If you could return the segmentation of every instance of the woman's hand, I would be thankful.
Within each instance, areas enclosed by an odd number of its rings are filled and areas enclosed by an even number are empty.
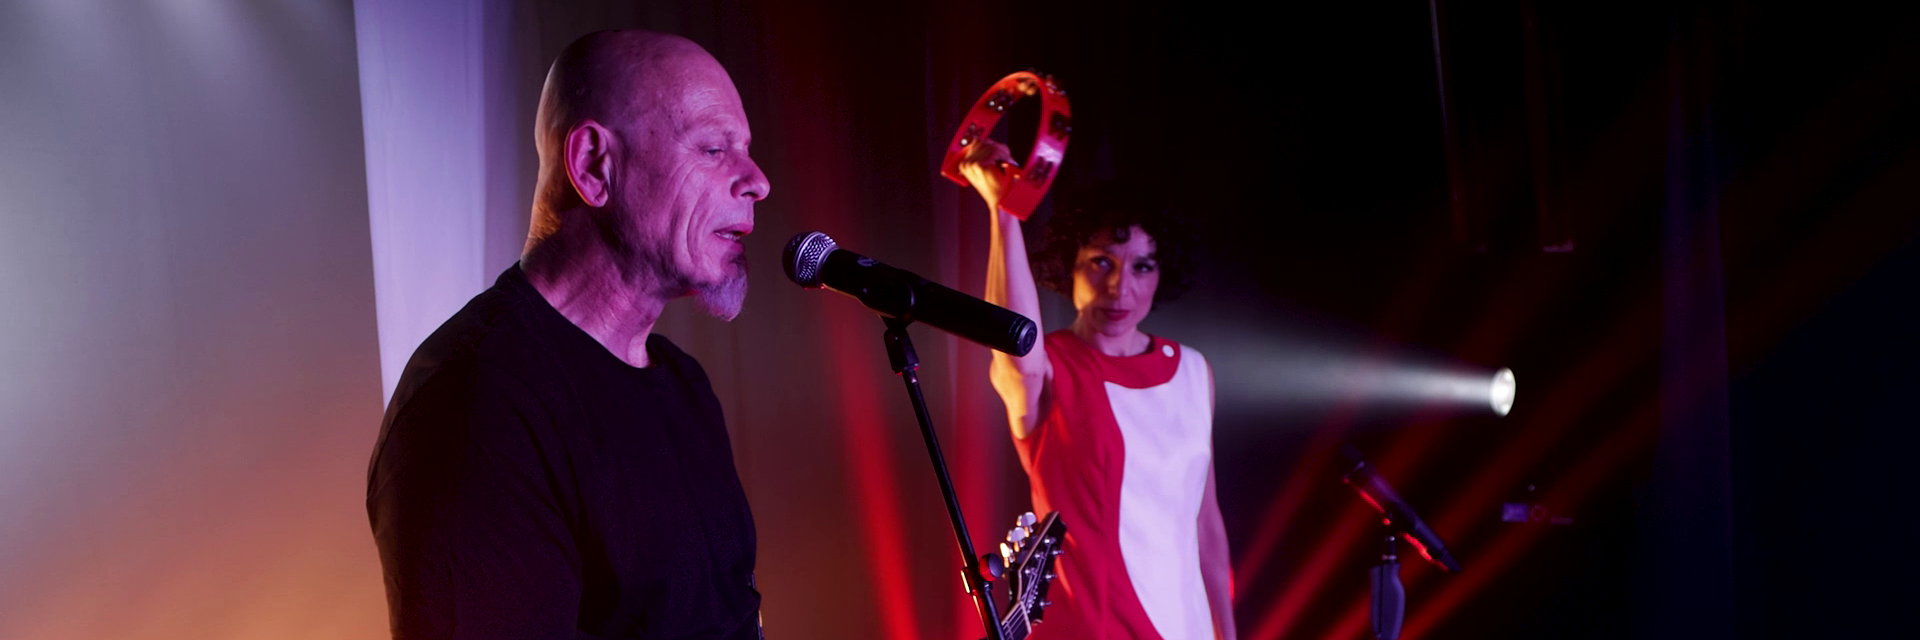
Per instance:
[[[1010,152],[1004,144],[983,137],[970,144],[958,168],[960,172],[991,207],[997,209],[1001,197],[1005,194],[1018,166],[1012,159]]]

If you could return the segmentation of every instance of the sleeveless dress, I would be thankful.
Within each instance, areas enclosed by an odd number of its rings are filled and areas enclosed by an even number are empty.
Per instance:
[[[1015,444],[1030,480],[1036,512],[1060,511],[1068,529],[1043,621],[1034,630],[1034,639],[1099,638],[1147,640],[1202,640],[1214,637],[1211,614],[1201,573],[1197,523],[1212,455],[1209,370],[1200,352],[1154,335],[1145,354],[1107,357],[1065,330],[1046,335],[1044,345],[1053,369],[1051,402],[1035,428]]]

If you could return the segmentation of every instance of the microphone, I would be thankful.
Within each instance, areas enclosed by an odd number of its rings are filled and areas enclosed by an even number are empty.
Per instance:
[[[1441,540],[1375,469],[1360,456],[1359,452],[1350,446],[1343,447],[1343,452],[1357,464],[1343,477],[1343,481],[1354,489],[1389,520],[1389,524],[1404,532],[1406,540],[1415,546],[1426,559],[1449,572],[1460,572],[1463,568],[1450,554]]]
[[[786,245],[782,260],[786,275],[797,284],[807,288],[827,287],[857,299],[869,308],[883,315],[903,320],[921,322],[990,348],[1017,356],[1026,355],[1032,348],[1038,332],[1035,323],[1023,315],[927,280],[907,271],[891,267],[864,256],[842,249],[826,234],[817,231],[797,235]]]

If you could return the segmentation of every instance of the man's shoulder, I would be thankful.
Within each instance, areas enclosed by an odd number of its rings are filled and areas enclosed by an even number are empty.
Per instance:
[[[451,385],[471,388],[475,392],[506,391],[525,387],[521,375],[537,375],[537,369],[552,358],[550,349],[544,346],[533,316],[535,312],[526,296],[503,281],[477,295],[429,335],[410,357],[394,392],[392,405],[401,405],[427,386],[445,387]]]
[[[534,383],[541,372],[524,364],[540,350],[525,345],[535,330],[524,317],[523,301],[497,285],[476,296],[427,337],[414,352],[394,390],[383,419],[376,451],[376,469],[393,467],[377,462],[384,457],[421,455],[424,450],[440,456],[451,451],[438,448],[450,438],[461,440],[510,439],[524,433],[527,419],[541,420],[548,412]]]

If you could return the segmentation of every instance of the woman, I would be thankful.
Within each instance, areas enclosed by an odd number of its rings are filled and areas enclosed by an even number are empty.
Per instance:
[[[1046,230],[1044,245],[1030,268],[1020,221],[997,206],[1012,163],[1004,145],[985,139],[972,148],[961,169],[992,210],[986,299],[1040,321],[1036,279],[1071,297],[1077,314],[1069,328],[1051,333],[1024,358],[994,352],[990,380],[1007,407],[1012,435],[1030,480],[1036,512],[1060,511],[1069,528],[1044,622],[1035,637],[1161,639],[1235,638],[1227,542],[1215,495],[1212,462],[1212,374],[1200,352],[1138,329],[1153,306],[1180,294],[1191,245],[1168,210],[1112,184],[1077,190],[1063,198]]]

